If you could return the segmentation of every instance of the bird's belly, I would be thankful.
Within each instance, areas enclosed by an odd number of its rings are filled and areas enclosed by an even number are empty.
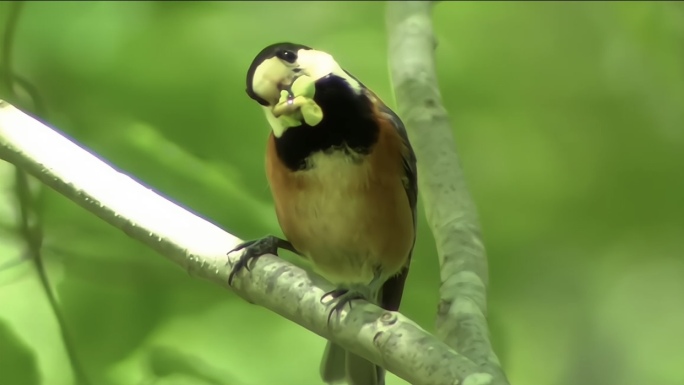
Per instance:
[[[311,260],[314,270],[333,283],[339,284],[370,283],[376,270],[385,276],[395,274],[402,266],[412,247],[413,228],[410,207],[400,178],[392,178],[380,175],[372,170],[367,162],[352,159],[340,152],[331,154],[317,153],[312,160],[312,168],[295,173],[301,188],[294,190],[287,202],[282,202],[277,209],[283,231],[294,247]]]
[[[302,253],[312,261],[315,270],[333,283],[369,283],[373,277],[374,266],[378,265],[382,256],[377,254],[377,240],[368,238],[373,230],[372,221],[366,218],[372,205],[360,194],[343,193],[331,188],[315,194],[303,193],[296,208],[297,218],[300,222],[299,239],[295,242],[301,246]]]

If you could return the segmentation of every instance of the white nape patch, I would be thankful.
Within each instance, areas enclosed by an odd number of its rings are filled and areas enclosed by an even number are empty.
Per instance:
[[[361,86],[358,81],[349,76],[340,66],[331,55],[325,52],[316,50],[305,50],[303,49],[298,51],[298,58],[297,63],[304,73],[316,80],[326,76],[332,74],[344,79],[356,93],[361,93]]]
[[[279,84],[290,84],[294,76],[293,69],[294,65],[288,65],[284,62],[276,57],[272,57],[261,63],[255,70],[252,80],[252,89],[256,95],[270,103],[278,100],[280,95]]]

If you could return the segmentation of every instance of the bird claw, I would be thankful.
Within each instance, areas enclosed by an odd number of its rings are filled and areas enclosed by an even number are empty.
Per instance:
[[[230,254],[244,249],[243,253],[233,267],[228,277],[228,282],[231,286],[235,275],[244,268],[248,271],[250,271],[249,263],[253,260],[265,254],[271,254],[278,255],[278,247],[279,239],[273,236],[266,236],[266,237],[254,240],[245,241],[241,243],[227,253]]]
[[[344,308],[348,303],[351,310],[352,306],[352,301],[356,299],[363,299],[367,300],[366,296],[362,292],[357,290],[347,289],[339,288],[341,289],[335,289],[324,294],[321,299],[321,303],[326,304],[334,301],[335,303],[330,311],[327,321],[329,324],[334,314],[340,314]],[[324,301],[327,297],[332,297],[331,301]]]

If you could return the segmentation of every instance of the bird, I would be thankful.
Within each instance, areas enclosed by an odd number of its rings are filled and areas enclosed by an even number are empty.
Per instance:
[[[229,283],[253,259],[268,253],[277,255],[278,249],[290,250],[310,261],[313,270],[334,285],[336,289],[326,294],[335,300],[331,315],[356,299],[365,299],[389,311],[398,311],[416,239],[416,208],[418,195],[416,157],[403,122],[377,95],[342,67],[331,54],[298,43],[282,42],[267,46],[256,55],[248,69],[246,79],[246,94],[261,106],[271,129],[266,144],[265,169],[278,221],[285,239],[271,235],[242,243],[230,252],[245,249],[229,275]],[[385,370],[371,362],[329,341],[326,347],[320,368],[321,379],[328,384],[345,381],[350,385],[380,385],[385,383]],[[294,84],[306,78],[312,83],[313,91],[312,101],[320,110],[323,119],[311,124],[302,119],[291,122],[283,120],[276,111],[285,91],[288,103],[292,105]]]

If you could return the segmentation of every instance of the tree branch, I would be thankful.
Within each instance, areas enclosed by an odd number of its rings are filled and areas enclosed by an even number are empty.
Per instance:
[[[406,125],[418,159],[419,186],[428,221],[436,242],[441,270],[440,303],[437,316],[437,330],[440,338],[493,376],[496,384],[507,384],[506,378],[490,345],[486,314],[487,261],[476,210],[467,188],[456,151],[448,114],[443,106],[436,76],[434,54],[436,43],[432,27],[431,14],[434,3],[427,1],[407,1],[403,2],[387,2],[387,27],[389,38],[389,65],[399,113]]]
[[[144,243],[170,260],[184,267],[192,274],[231,289],[248,301],[264,307],[384,367],[410,383],[420,385],[487,384],[491,376],[480,372],[476,365],[399,313],[386,311],[369,303],[360,303],[351,310],[342,312],[338,321],[327,325],[328,308],[319,300],[330,287],[319,278],[272,255],[266,255],[256,260],[250,272],[242,272],[235,277],[234,287],[227,286],[227,277],[230,269],[226,264],[234,265],[238,257],[235,253],[226,258],[225,253],[241,241],[199,217],[178,206],[108,165],[52,129],[0,99],[0,157],[20,167],[66,197],[137,240]]]

